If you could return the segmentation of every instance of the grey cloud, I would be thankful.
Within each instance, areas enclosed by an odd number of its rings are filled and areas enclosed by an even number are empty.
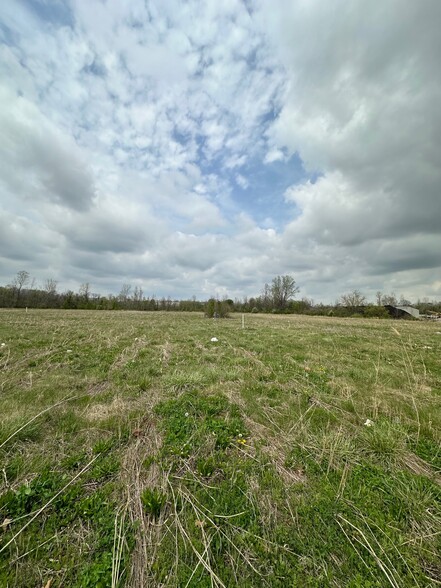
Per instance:
[[[53,250],[63,245],[62,238],[55,232],[50,230],[38,223],[32,221],[24,217],[15,215],[3,210],[0,216],[0,254],[4,260],[8,259],[17,262],[21,262],[36,265],[44,266],[51,257]]]
[[[41,113],[34,105],[22,97],[14,95],[4,88],[0,93],[0,127],[2,131],[2,140],[0,144],[0,172],[3,185],[15,195],[19,194],[24,201],[31,201],[37,198],[42,201],[49,200],[73,209],[82,210],[89,208],[95,195],[93,176],[86,162],[72,139],[61,134]]]
[[[336,290],[338,283],[369,285],[375,278],[384,283],[395,274],[407,275],[410,284],[414,274],[423,268],[433,269],[435,276],[440,265],[441,235],[441,169],[439,155],[439,138],[441,134],[441,112],[436,105],[441,99],[441,77],[438,60],[441,53],[441,44],[436,22],[441,18],[441,4],[431,0],[419,3],[403,3],[395,0],[374,4],[357,1],[349,4],[341,0],[326,3],[313,0],[305,11],[300,4],[280,0],[270,9],[262,4],[261,14],[265,19],[265,27],[286,68],[290,80],[279,115],[268,133],[269,153],[280,148],[299,153],[307,168],[320,171],[322,175],[316,182],[292,187],[285,196],[299,207],[300,215],[288,224],[283,236],[284,245],[303,259],[308,258],[307,249],[313,247],[315,252],[310,257],[321,275],[305,274],[306,283],[326,283],[325,265]],[[346,275],[331,270],[344,266]]]
[[[200,236],[177,233],[171,237],[166,246],[166,256],[168,263],[172,263],[182,268],[204,271],[213,267],[223,258],[230,255],[230,245],[228,241],[224,236],[218,235],[204,235]]]
[[[417,235],[404,239],[394,239],[375,241],[362,246],[364,250],[362,254],[369,266],[370,266],[369,273],[378,275],[391,274],[404,271],[408,272],[423,269],[432,269],[436,275],[441,276],[441,236],[437,235],[423,234],[425,235]]]
[[[441,180],[438,151],[441,114],[435,105],[441,96],[440,74],[435,55],[441,54],[439,37],[434,22],[441,17],[441,8],[438,2],[403,3],[392,0],[380,4],[348,3],[336,0],[326,4],[314,1],[306,14],[295,5],[279,2],[275,14],[284,19],[273,24],[272,33],[281,37],[282,57],[293,81],[282,110],[270,133],[276,147],[285,147],[299,152],[306,165],[314,169],[324,169],[327,174],[339,171],[352,190],[350,203],[357,225],[365,229],[365,214],[370,215],[372,233],[364,238],[441,229],[433,220],[441,211],[439,188]],[[326,226],[322,217],[310,231]],[[345,231],[336,226],[336,230],[344,239]],[[344,206],[340,211],[342,217],[349,211]],[[340,206],[336,201],[335,210],[337,219]],[[375,214],[382,220],[375,223]],[[348,222],[352,231],[355,223]],[[311,211],[320,214],[320,208]]]
[[[162,223],[155,219],[148,210],[135,210],[127,212],[121,205],[111,209],[112,204],[106,201],[87,215],[81,215],[75,214],[67,216],[57,223],[57,227],[72,247],[84,251],[120,253],[142,253],[149,247],[157,243],[158,237],[162,231]]]

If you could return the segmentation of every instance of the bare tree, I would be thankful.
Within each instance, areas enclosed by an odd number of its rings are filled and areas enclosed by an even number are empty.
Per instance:
[[[399,304],[402,306],[411,306],[412,303],[402,295],[400,297]]]
[[[49,278],[45,280],[44,289],[47,293],[47,294],[52,295],[56,293],[57,285],[57,281],[51,278]]]
[[[358,290],[356,289],[351,292],[343,295],[340,298],[339,303],[343,306],[351,308],[354,308],[362,306],[366,304],[366,297]]]
[[[126,283],[124,283],[121,288],[121,290],[118,296],[118,300],[122,302],[126,302],[129,298],[131,289],[131,285]]]
[[[292,299],[299,290],[293,277],[288,275],[274,277],[271,286],[271,295],[274,308],[278,310],[282,310],[286,307],[289,300]]]
[[[262,294],[260,298],[263,308],[269,310],[273,305],[273,298],[271,286],[267,283],[265,283]]]
[[[382,300],[382,304],[385,305],[389,305],[396,306],[397,304],[397,300],[396,296],[394,292],[390,293],[392,294],[387,294],[383,295]]]
[[[21,292],[23,288],[29,281],[30,277],[29,272],[23,270],[19,271],[14,279],[12,284],[16,294],[15,300],[15,304],[17,304],[19,300]]]
[[[133,300],[136,302],[141,302],[143,299],[143,291],[141,287],[136,286],[133,293]]]
[[[86,302],[90,301],[89,300],[90,292],[90,285],[87,281],[87,283],[82,283],[79,289],[79,295],[83,297]]]
[[[21,291],[24,286],[29,282],[30,277],[29,272],[25,271],[26,270],[22,270],[18,272],[17,273],[17,274],[15,278],[14,277],[13,286],[19,291]]]

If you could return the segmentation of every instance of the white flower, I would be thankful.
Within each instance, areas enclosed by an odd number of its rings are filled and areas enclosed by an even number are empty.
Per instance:
[[[366,422],[365,420],[364,425],[370,427],[374,425],[372,424],[374,424],[372,420],[368,419],[366,419]]]
[[[185,414],[185,417],[188,417],[189,415],[189,414],[187,411]]]
[[[216,337],[212,337],[211,340],[211,342],[218,342],[218,339]]]

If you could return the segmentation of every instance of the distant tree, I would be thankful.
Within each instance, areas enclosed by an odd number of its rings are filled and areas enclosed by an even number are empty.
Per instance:
[[[121,288],[120,292],[118,296],[119,301],[123,302],[127,302],[129,298],[131,289],[131,285],[126,283],[124,283]]]
[[[265,283],[262,294],[258,299],[258,304],[264,309],[268,311],[272,309],[274,306],[274,299],[273,295],[272,288],[268,283]]]
[[[285,310],[289,300],[292,299],[299,290],[293,277],[288,275],[276,276],[272,281],[270,289],[273,306],[276,310]]]
[[[410,301],[407,299],[402,295],[400,296],[399,305],[402,306],[410,306],[412,305],[411,301]]]
[[[394,292],[390,293],[392,294],[384,294],[382,298],[382,304],[385,305],[389,305],[396,306],[397,304],[397,298]]]
[[[77,297],[75,293],[71,290],[67,290],[62,296],[63,296],[63,308],[68,309],[73,309],[77,308]]]
[[[13,286],[20,291],[29,281],[30,277],[29,272],[25,271],[26,270],[22,270],[18,272],[17,273],[17,274],[13,281]]]
[[[158,305],[155,294],[153,294],[148,300],[147,309],[153,311],[158,310]]]
[[[390,305],[394,306],[398,304],[397,298],[394,292],[390,294],[384,294],[380,291],[376,291],[376,302],[378,306]]]
[[[50,295],[54,295],[56,293],[57,285],[57,281],[51,278],[47,278],[45,282],[44,287],[45,292]]]
[[[82,283],[79,289],[79,296],[83,298],[86,303],[88,303],[90,294],[90,285],[87,281],[87,283]]]
[[[213,318],[215,315],[216,304],[216,300],[214,298],[210,298],[207,302],[205,308],[205,316],[208,318]]]
[[[45,282],[43,288],[42,296],[40,298],[44,306],[51,308],[58,306],[57,301],[58,299],[56,289],[57,291],[57,281],[51,278],[47,278]]]
[[[366,305],[366,298],[360,291],[356,289],[349,293],[342,295],[339,300],[339,304],[346,307],[354,309],[358,307]]]
[[[23,288],[29,281],[30,277],[29,272],[24,270],[20,270],[17,274],[13,281],[13,286],[15,293],[15,304],[17,305]]]
[[[134,290],[133,296],[133,300],[136,302],[139,302],[143,300],[143,291],[141,287],[136,286]]]
[[[290,312],[300,314],[306,313],[310,311],[314,305],[314,301],[311,299],[306,298],[308,297],[304,297],[298,301],[291,300],[287,307]]]

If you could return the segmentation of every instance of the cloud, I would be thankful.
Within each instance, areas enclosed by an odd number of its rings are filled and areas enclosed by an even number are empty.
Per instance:
[[[286,158],[282,150],[273,148],[267,152],[264,158],[264,163],[269,164],[278,161],[282,161]]]
[[[81,210],[89,208],[95,195],[94,181],[90,168],[72,139],[62,133],[49,121],[41,113],[33,104],[23,97],[17,96],[7,89],[0,87],[0,126],[2,130],[2,140],[0,144],[0,172],[3,189],[21,195],[24,201],[48,200],[66,207]]]
[[[433,56],[440,44],[433,28],[433,10],[441,16],[441,9],[437,3],[403,6],[393,0],[364,10],[361,2],[349,5],[339,0],[325,5],[317,1],[311,2],[306,10],[304,5],[278,2],[272,16],[264,12],[273,21],[272,34],[278,36],[280,54],[290,75],[290,88],[280,114],[268,133],[275,147],[288,149],[292,153],[298,151],[306,167],[327,175],[320,185],[331,188],[330,199],[344,218],[349,206],[363,216],[367,208],[367,199],[379,217],[384,210],[382,222],[384,230],[403,231],[427,229],[440,230],[431,220],[439,206],[438,191],[441,175],[436,156],[438,141],[435,129],[441,129],[441,117],[433,108],[439,89],[439,76],[434,77]],[[317,213],[324,203],[324,198],[318,199],[317,187],[309,185],[300,189],[309,191],[317,203]],[[372,235],[376,236],[378,223],[371,222]],[[424,191],[416,199],[417,186]],[[427,112],[433,113],[429,120]]]
[[[408,296],[439,294],[437,252],[441,250],[439,137],[441,133],[438,21],[441,13],[439,2],[405,3],[395,0],[372,4],[331,0],[257,2],[252,7],[238,0],[223,3],[169,0],[159,3],[76,0],[68,3],[5,4],[1,14],[0,77],[0,188],[4,281],[11,280],[20,263],[42,280],[50,269],[61,286],[90,281],[96,290],[118,291],[122,281],[133,281],[158,295],[255,294],[276,274],[293,273],[304,294],[329,301],[351,288],[401,290]]]
[[[147,208],[121,202],[116,197],[105,197],[86,215],[74,212],[60,216],[59,214],[51,214],[53,226],[63,234],[70,247],[83,251],[93,251],[97,253],[128,253],[139,254],[155,246],[164,230],[163,224]]]
[[[262,10],[269,34],[288,73],[289,83],[280,113],[268,131],[270,153],[298,152],[306,168],[321,173],[317,180],[294,185],[285,192],[285,200],[296,204],[301,214],[287,226],[286,237],[292,246],[315,243],[332,251],[336,261],[348,255],[355,258],[349,273],[357,276],[356,266],[370,267],[369,274],[411,270],[434,266],[435,252],[441,248],[440,201],[441,170],[438,161],[441,114],[433,107],[440,94],[440,77],[435,68],[434,57],[441,48],[433,23],[434,14],[441,16],[439,3],[430,2],[419,5],[405,5],[392,1],[367,7],[360,2],[350,4],[337,0],[330,3],[315,1],[305,4],[280,1],[270,10],[264,6]],[[412,243],[413,253],[407,248],[401,249],[406,242]],[[273,155],[267,155],[265,161],[272,161]]]
[[[246,177],[245,178],[242,174],[238,174],[235,176],[235,180],[238,185],[244,190],[246,190],[249,186],[249,182]]]

